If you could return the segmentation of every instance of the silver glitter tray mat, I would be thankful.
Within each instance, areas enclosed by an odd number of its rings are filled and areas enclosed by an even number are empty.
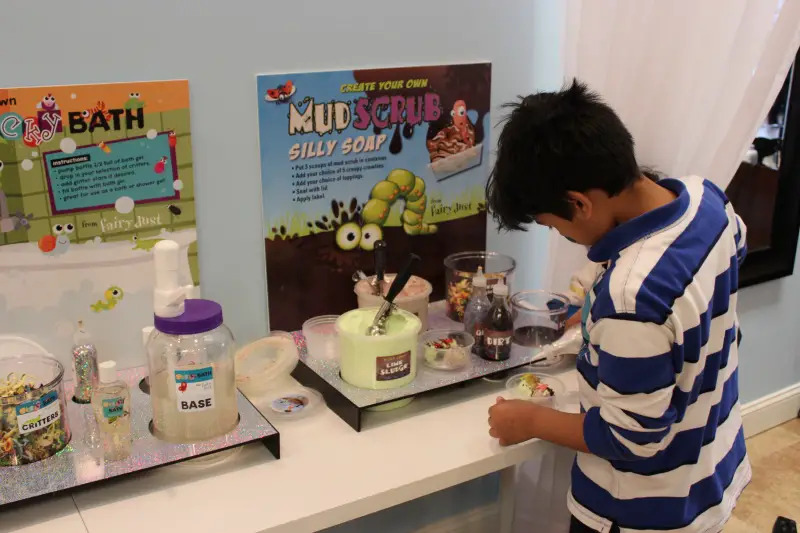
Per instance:
[[[139,382],[147,373],[145,367],[119,371],[119,378],[129,383],[131,394],[131,429],[133,438],[132,451],[128,458],[117,461],[105,461],[91,405],[83,405],[67,400],[67,417],[72,435],[69,445],[54,456],[31,464],[0,468],[0,506],[71,489],[101,481],[195,458],[261,440],[275,457],[279,459],[279,433],[243,395],[237,391],[240,421],[236,429],[225,435],[211,440],[190,444],[175,444],[159,440],[150,433],[149,426],[152,414],[150,397],[139,389]],[[65,394],[71,399],[73,392],[73,382],[65,382]]]
[[[456,371],[438,370],[430,368],[418,359],[416,378],[406,386],[389,389],[376,390],[359,388],[349,384],[340,377],[339,362],[312,357],[308,352],[301,334],[297,338],[300,351],[300,363],[293,374],[296,379],[305,385],[319,390],[324,395],[327,405],[356,430],[360,431],[361,410],[367,409],[444,388],[463,384],[501,372],[514,369],[529,364],[538,352],[539,348],[530,348],[513,344],[510,359],[501,362],[489,361],[470,355],[468,366]],[[444,301],[430,304],[428,320],[430,329],[442,329],[463,330],[463,324],[451,320],[445,315]]]

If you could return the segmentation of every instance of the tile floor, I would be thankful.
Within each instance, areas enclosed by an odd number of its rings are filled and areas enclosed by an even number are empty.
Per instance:
[[[796,419],[748,439],[747,446],[753,470],[753,480],[744,492],[737,505],[733,517],[725,528],[723,533],[770,533],[777,516],[781,515],[792,519],[800,524],[800,419]]]

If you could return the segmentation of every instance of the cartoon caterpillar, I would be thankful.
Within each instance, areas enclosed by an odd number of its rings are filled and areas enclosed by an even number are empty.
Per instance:
[[[105,291],[104,295],[105,301],[99,300],[94,304],[90,304],[90,309],[95,312],[98,313],[102,311],[107,311],[112,310],[123,297],[124,295],[123,290],[117,286],[113,286]]]
[[[436,233],[438,228],[435,224],[428,224],[423,222],[427,202],[424,180],[405,169],[394,169],[388,175],[386,179],[377,183],[373,188],[370,194],[370,198],[364,206],[362,213],[363,221],[367,224],[376,224],[381,226],[386,222],[392,205],[400,198],[404,198],[405,204],[401,218],[405,232],[409,235],[420,235]]]

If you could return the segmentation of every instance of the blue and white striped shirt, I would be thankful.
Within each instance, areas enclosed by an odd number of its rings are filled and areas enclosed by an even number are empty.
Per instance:
[[[586,415],[583,434],[591,454],[579,453],[573,470],[569,509],[575,517],[592,528],[607,532],[615,522],[623,532],[664,531],[692,533],[720,531],[752,474],[745,447],[738,396],[736,299],[739,264],[746,253],[745,228],[720,189],[696,176],[680,180],[668,179],[658,182],[678,195],[672,202],[614,228],[589,250],[590,261],[608,264],[587,296],[584,330],[587,341],[578,358],[581,406]]]

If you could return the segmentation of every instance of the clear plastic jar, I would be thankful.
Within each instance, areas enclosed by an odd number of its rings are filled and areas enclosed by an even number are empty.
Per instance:
[[[199,300],[186,300],[184,314],[173,318],[155,317],[155,326],[147,345],[150,381],[150,392],[153,411],[152,430],[157,437],[170,442],[188,443],[206,440],[226,434],[235,428],[238,422],[237,396],[235,378],[235,345],[232,333],[222,322],[222,309],[216,302]]]
[[[0,358],[0,401],[0,466],[13,466],[26,464],[45,459],[62,450],[70,442],[70,429],[67,421],[66,400],[63,384],[64,368],[56,359],[43,355],[20,355]],[[16,393],[16,386],[21,385],[23,390]]]

